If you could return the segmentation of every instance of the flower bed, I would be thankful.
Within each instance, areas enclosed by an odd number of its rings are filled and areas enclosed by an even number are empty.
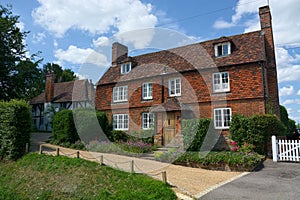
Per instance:
[[[169,162],[173,159],[175,160],[174,164],[192,167],[198,167],[206,169],[216,170],[229,171],[253,171],[256,167],[260,165],[264,159],[264,156],[256,153],[223,151],[218,152],[201,152],[203,153],[195,152],[186,152],[181,154],[181,156],[178,156],[178,153],[170,153],[168,152],[160,155],[156,155],[155,159],[161,161]],[[177,154],[178,158],[173,157]]]

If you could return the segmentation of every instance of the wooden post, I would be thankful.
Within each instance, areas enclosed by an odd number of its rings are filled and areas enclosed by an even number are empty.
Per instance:
[[[100,165],[103,165],[103,155],[101,155],[100,158]]]
[[[77,158],[80,158],[80,153],[81,152],[77,151]]]
[[[42,154],[43,153],[42,150],[43,145],[41,143],[39,150],[39,154]]]
[[[277,162],[278,149],[277,145],[276,136],[273,135],[272,138],[272,150],[273,158],[273,162]]]
[[[130,165],[131,171],[130,169],[131,173],[134,173],[134,161],[133,159],[130,163]]]
[[[57,148],[56,151],[56,156],[59,156],[59,148]]]
[[[162,174],[162,181],[165,183],[167,183],[167,178],[166,171],[163,171]]]
[[[25,150],[26,153],[29,153],[29,145],[30,144],[26,143]]]

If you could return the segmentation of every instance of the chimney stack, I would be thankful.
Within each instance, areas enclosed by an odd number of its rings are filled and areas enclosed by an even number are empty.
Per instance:
[[[45,96],[45,100],[47,103],[52,101],[51,100],[53,99],[54,95],[54,86],[55,74],[53,72],[49,72],[51,73],[46,74],[46,81]]]
[[[112,44],[112,66],[117,66],[117,62],[119,58],[123,56],[127,57],[128,55],[128,47],[117,42],[116,42]]]

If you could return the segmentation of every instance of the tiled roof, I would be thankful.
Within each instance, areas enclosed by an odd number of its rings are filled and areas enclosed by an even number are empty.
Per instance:
[[[80,80],[67,82],[57,83],[54,84],[54,96],[51,102],[60,103],[64,102],[79,101],[89,101],[93,100],[93,95],[94,95],[92,91],[94,90],[92,85],[86,79],[84,80]],[[30,104],[34,104],[45,103],[45,92],[44,92],[39,95],[33,98],[30,102]]]
[[[165,73],[165,74],[188,71],[197,69],[201,69],[234,65],[256,62],[265,60],[265,53],[264,38],[261,34],[261,31],[259,31],[248,33],[227,37],[222,37],[218,39],[193,44],[176,48],[142,55],[129,58],[137,65],[132,67],[132,72],[121,76],[120,69],[120,64],[116,67],[110,67],[98,82],[98,85],[114,83],[122,81],[126,81],[155,76]],[[214,45],[226,41],[231,42],[231,55],[220,57],[215,57]],[[125,61],[129,61],[127,57]],[[125,62],[124,60],[119,63]]]
[[[153,108],[151,110],[152,113],[157,112],[161,112],[176,111],[181,110],[179,111],[188,110],[192,110],[192,108],[187,105],[184,104],[179,102],[177,98],[169,98],[165,103],[158,105],[153,106]]]

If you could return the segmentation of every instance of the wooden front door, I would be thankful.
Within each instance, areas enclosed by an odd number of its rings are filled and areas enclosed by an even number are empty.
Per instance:
[[[174,112],[168,112],[164,115],[163,132],[163,145],[165,146],[169,144],[173,139],[175,137],[176,131],[175,114]]]

